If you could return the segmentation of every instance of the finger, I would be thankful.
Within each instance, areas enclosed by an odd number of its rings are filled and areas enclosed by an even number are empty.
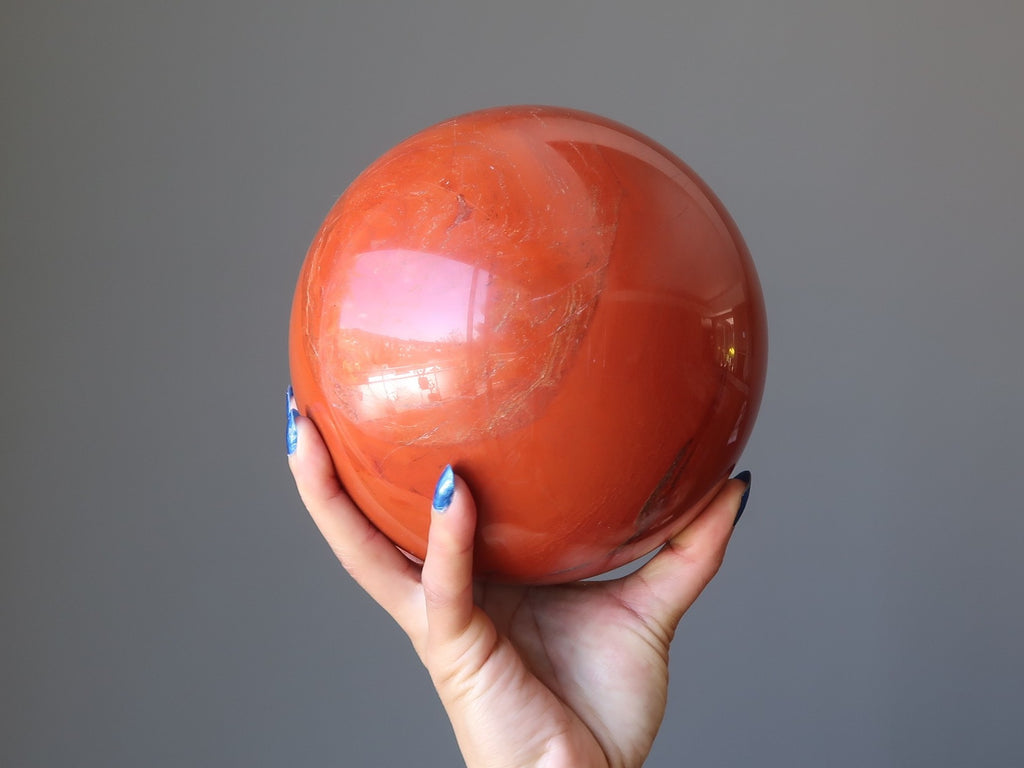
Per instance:
[[[361,586],[409,632],[416,613],[411,608],[417,587],[418,570],[376,527],[372,525],[346,494],[338,479],[329,454],[313,422],[290,409],[289,428],[289,447],[294,449],[288,458],[298,491],[312,518],[339,561]]]
[[[621,597],[637,612],[655,621],[671,634],[686,610],[690,607],[720,568],[735,524],[743,510],[749,491],[749,472],[729,481],[701,513],[685,528],[670,540],[652,560],[623,581]]]
[[[469,626],[473,613],[473,548],[476,518],[474,502],[464,482],[454,474],[449,465],[441,475],[435,494],[428,537],[428,546],[421,577],[427,615],[428,637],[431,643],[442,643],[458,636]]]

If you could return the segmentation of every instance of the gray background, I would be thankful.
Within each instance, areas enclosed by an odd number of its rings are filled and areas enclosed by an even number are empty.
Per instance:
[[[453,765],[459,761],[447,722],[404,636],[338,568],[298,503],[282,454],[287,325],[290,296],[305,249],[325,212],[358,171],[405,135],[458,112],[501,103],[540,102],[583,108],[629,123],[677,151],[711,184],[734,214],[759,266],[770,316],[771,362],[762,415],[741,465],[754,471],[752,497],[722,573],[686,619],[674,645],[672,697],[650,766],[1004,766],[1024,763],[1024,519],[1018,493],[1024,429],[1024,298],[1024,6],[1019,2],[750,0],[691,3],[433,3],[3,3],[0,21],[0,212],[3,430],[0,496],[0,764],[7,766]]]

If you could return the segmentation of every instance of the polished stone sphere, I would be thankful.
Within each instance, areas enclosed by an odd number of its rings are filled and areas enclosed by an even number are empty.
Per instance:
[[[290,362],[298,408],[317,423],[346,490],[375,525],[411,556],[424,557],[434,484],[449,462],[470,485],[479,509],[476,555],[477,577],[506,582],[551,583],[588,577],[625,564],[661,545],[699,512],[728,479],[754,425],[765,381],[767,345],[764,303],[754,266],[733,220],[704,182],[674,154],[630,128],[591,114],[561,108],[519,106],[489,109],[447,120],[405,140],[368,167],[333,205],[309,250],[295,292],[290,329]]]

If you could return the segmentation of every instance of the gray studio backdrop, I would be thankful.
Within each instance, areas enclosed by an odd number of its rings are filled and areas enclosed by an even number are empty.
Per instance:
[[[707,2],[466,3],[6,2],[0,8],[0,296],[3,427],[0,512],[0,766],[448,766],[460,760],[445,718],[405,638],[336,565],[302,509],[285,468],[283,437],[287,315],[298,266],[325,211],[363,166],[406,135],[450,115],[500,103],[551,103],[591,110],[633,125],[676,151],[709,182],[732,211],[759,266],[770,317],[771,363],[761,418],[741,465],[754,471],[751,501],[719,577],[685,619],[673,650],[671,702],[650,766],[1007,766],[1024,764],[1024,518],[1021,501],[1024,286],[1024,5],[1018,2],[752,0]]]

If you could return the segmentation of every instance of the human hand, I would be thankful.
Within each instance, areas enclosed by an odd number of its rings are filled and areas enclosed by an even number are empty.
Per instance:
[[[729,481],[711,503],[642,568],[624,578],[543,587],[473,584],[472,571],[476,511],[467,485],[448,470],[439,483],[431,518],[426,559],[421,567],[413,563],[367,520],[344,492],[315,425],[289,405],[289,463],[303,501],[337,558],[350,574],[400,624],[432,678],[469,768],[541,766],[555,768],[641,766],[650,750],[664,714],[667,699],[669,647],[679,620],[718,570],[736,520],[742,512],[749,488],[749,473]]]

